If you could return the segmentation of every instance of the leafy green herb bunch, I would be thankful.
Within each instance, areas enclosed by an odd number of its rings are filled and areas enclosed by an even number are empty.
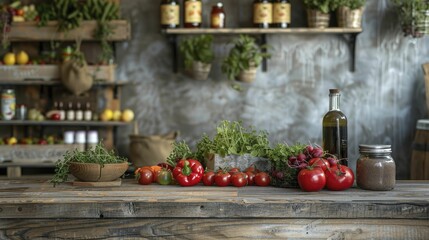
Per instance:
[[[405,36],[411,35],[413,37],[421,37],[426,34],[429,34],[429,30],[426,27],[426,13],[429,9],[429,2],[425,0],[391,0],[397,6],[398,12],[399,17],[402,27]],[[423,27],[419,26],[419,22],[423,22]]]
[[[332,10],[335,10],[339,8],[340,7],[346,7],[353,10],[356,9],[358,9],[364,7],[366,3],[366,0],[332,0],[331,7]]]
[[[214,52],[212,48],[213,36],[204,34],[205,35],[200,35],[188,38],[182,41],[179,48],[182,53],[184,57],[184,61],[186,69],[190,69],[194,61],[195,62],[201,62],[207,64],[211,63],[214,58]]]
[[[331,12],[329,11],[331,11],[335,10],[341,0],[303,0],[303,2],[307,9],[318,10],[326,14]]]

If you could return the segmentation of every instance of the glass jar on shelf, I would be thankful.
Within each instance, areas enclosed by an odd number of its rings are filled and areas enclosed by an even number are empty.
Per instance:
[[[226,18],[225,11],[224,13],[223,3],[219,2],[214,6],[212,7],[211,16],[211,20],[210,24],[211,28],[225,28]]]

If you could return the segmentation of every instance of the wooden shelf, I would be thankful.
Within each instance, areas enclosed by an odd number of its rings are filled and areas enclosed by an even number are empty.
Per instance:
[[[285,28],[287,29],[271,28],[264,29],[256,28],[226,28],[222,29],[200,28],[178,28],[174,29],[168,29],[164,30],[165,34],[217,34],[221,35],[224,34],[337,34],[358,33],[363,32],[361,28],[314,28]]]
[[[36,85],[45,86],[58,86],[62,84],[60,81],[54,81],[34,80],[25,80],[23,81],[0,81],[0,86],[5,85],[27,86],[32,86]],[[129,84],[129,82],[125,81],[107,82],[101,81],[97,81],[93,83],[93,86],[124,86]]]
[[[120,126],[125,126],[131,124],[128,122],[110,121],[106,122],[100,121],[53,121],[47,120],[43,121],[21,120],[4,120],[0,121],[0,126],[14,125],[17,126],[19,125],[24,126],[85,126],[100,127],[113,126],[111,127]]]
[[[66,33],[57,32],[57,21],[52,21],[47,23],[47,25],[42,27],[37,26],[37,22],[12,22],[11,31],[7,34],[8,40],[12,42],[21,42],[44,41],[76,41],[76,39],[80,39],[83,41],[97,41],[94,37],[94,31],[97,27],[97,21],[82,21],[81,26]],[[110,23],[114,28],[113,34],[109,37],[109,41],[123,41],[131,39],[131,30],[130,23],[125,20],[115,20]]]
[[[173,51],[173,68],[174,72],[178,72],[178,43],[177,36],[180,35],[205,34],[222,35],[234,35],[238,34],[261,35],[260,44],[262,45],[267,43],[266,35],[269,34],[323,34],[342,35],[348,45],[352,57],[351,58],[350,69],[353,73],[355,70],[355,61],[356,43],[357,35],[363,31],[362,28],[288,28],[284,29],[278,28],[269,28],[265,29],[257,28],[225,28],[221,29],[203,28],[177,28],[173,29],[166,29],[162,30],[164,34],[168,35]],[[262,69],[265,73],[268,67],[266,59],[264,59],[262,63]]]

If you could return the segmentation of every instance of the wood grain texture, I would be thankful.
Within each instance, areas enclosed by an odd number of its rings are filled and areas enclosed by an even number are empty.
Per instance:
[[[362,32],[362,28],[290,28],[284,29],[270,28],[266,29],[254,28],[226,28],[222,29],[200,28],[193,29],[189,28],[178,28],[174,29],[168,29],[164,30],[166,34],[323,34],[328,34],[351,33],[358,33]]]
[[[23,220],[12,219],[8,220],[0,220],[0,239],[117,239],[241,239],[410,239],[426,239],[429,234],[429,222],[421,220],[383,220],[379,219],[369,220],[308,219],[284,219],[280,220],[274,219],[223,219],[219,220],[213,219],[101,219],[96,221],[88,219],[58,219],[53,221],[45,220]]]
[[[24,42],[37,41],[74,41],[79,38],[84,41],[87,40],[95,40],[94,35],[94,30],[96,29],[97,25],[96,21],[83,21],[80,27],[65,33],[61,33],[57,31],[57,24],[55,21],[47,22],[47,25],[43,27],[38,27],[36,22],[23,22],[13,23],[10,33],[8,35],[8,39],[13,42],[26,41]],[[129,40],[131,37],[130,23],[124,20],[114,20],[109,23],[114,27],[114,32],[109,38],[110,41],[118,41]]]

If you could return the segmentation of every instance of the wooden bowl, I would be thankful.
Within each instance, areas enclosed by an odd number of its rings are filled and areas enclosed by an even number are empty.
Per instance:
[[[128,162],[119,163],[105,164],[104,165],[93,163],[83,163],[71,162],[69,168],[71,174],[79,180],[85,182],[104,182],[113,181],[117,179],[123,175],[128,168]]]

